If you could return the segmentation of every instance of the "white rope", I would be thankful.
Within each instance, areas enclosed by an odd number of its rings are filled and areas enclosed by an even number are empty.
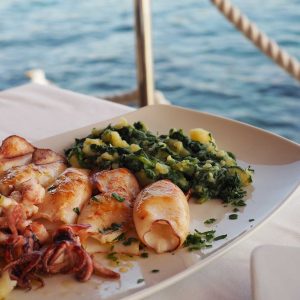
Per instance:
[[[268,56],[281,67],[291,75],[295,78],[300,81],[300,63],[294,57],[290,56],[287,52],[280,48],[278,44],[267,37],[267,35],[260,31],[255,24],[250,21],[246,16],[241,13],[239,9],[232,5],[232,3],[228,0],[211,0],[211,1],[227,19],[251,41],[264,53]]]

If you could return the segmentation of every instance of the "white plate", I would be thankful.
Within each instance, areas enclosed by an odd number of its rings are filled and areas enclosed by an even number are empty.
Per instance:
[[[175,255],[169,254],[158,255],[151,253],[148,259],[138,259],[132,262],[133,266],[127,273],[121,273],[121,281],[109,281],[94,277],[88,283],[79,283],[67,276],[55,276],[46,279],[46,287],[26,293],[22,291],[14,291],[8,299],[65,299],[81,299],[85,297],[89,299],[140,299],[172,284],[190,274],[198,270],[206,264],[227,251],[234,245],[252,231],[284,203],[300,182],[300,146],[283,138],[251,126],[241,123],[212,115],[176,107],[159,105],[146,107],[125,115],[126,119],[130,122],[141,120],[145,122],[152,131],[166,134],[171,127],[183,128],[187,133],[190,128],[201,127],[211,131],[220,148],[234,152],[243,166],[251,165],[255,170],[253,186],[248,190],[247,205],[239,214],[238,220],[229,220],[228,215],[232,213],[232,208],[223,206],[219,201],[213,200],[201,205],[191,203],[191,230],[196,229],[201,230],[216,229],[217,234],[228,234],[227,239],[215,242],[213,247],[202,252],[194,252],[190,253],[185,249],[178,250]],[[92,127],[103,127],[110,123],[116,123],[119,118],[109,120],[42,140],[34,144],[40,147],[46,147],[60,152],[70,146],[76,137],[83,137],[90,133]],[[210,227],[203,224],[205,220],[212,217],[218,219],[218,223]],[[151,273],[151,269],[159,269],[160,273]],[[139,278],[145,279],[143,283],[136,283]],[[255,218],[253,222],[248,221]]]

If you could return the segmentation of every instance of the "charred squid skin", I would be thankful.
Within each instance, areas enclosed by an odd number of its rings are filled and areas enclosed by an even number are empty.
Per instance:
[[[52,265],[56,264],[57,260],[63,255],[64,255],[65,251],[68,250],[68,244],[67,242],[63,242],[58,245],[59,246],[54,246],[54,251],[51,256],[48,263],[50,264],[48,265]]]
[[[74,274],[77,279],[81,281],[87,281],[91,276],[93,272],[93,266],[92,261],[88,253],[79,245],[75,244],[72,242],[67,241],[65,242],[61,242],[55,245],[50,246],[45,252],[42,259],[43,263],[43,272],[52,274],[57,273],[67,273]],[[57,259],[62,256],[60,255],[64,255],[64,261],[60,263],[56,263]]]
[[[15,237],[12,237],[12,236],[8,238],[6,248],[5,246],[4,254],[4,258],[7,263],[9,263],[15,260],[15,249],[18,249],[17,245],[21,242],[21,238],[23,240],[23,238],[19,236]],[[23,241],[22,242],[23,245]]]
[[[42,253],[39,251],[40,247],[38,240],[33,232],[29,226],[23,231],[23,235],[20,234],[16,235],[11,233],[7,241],[6,245],[4,249],[4,258],[7,264],[2,271],[8,270],[11,279],[17,281],[17,286],[21,288],[28,289],[30,290],[32,286],[30,282],[34,279],[40,282],[41,287],[44,281],[35,274],[40,270],[41,266],[41,261]]]
[[[57,229],[54,235],[53,236],[53,242],[69,241],[78,242],[78,235],[75,233],[79,233],[80,231],[88,229],[91,226],[88,224],[71,224],[69,225],[64,225]]]
[[[84,268],[86,264],[86,259],[87,261],[89,256],[82,247],[78,245],[74,245],[72,249],[72,253],[76,253],[77,260],[76,261],[74,264],[73,270],[74,272],[78,272],[82,270],[82,268]]]
[[[82,247],[76,234],[78,232],[89,227],[85,225],[74,225],[70,226],[66,225],[58,229],[53,236],[53,244],[49,246],[45,251],[42,258],[43,270],[46,273],[54,274],[55,273],[65,273],[74,274],[76,278],[80,281],[85,281],[89,280],[93,272],[93,264],[92,260],[90,256]],[[57,261],[63,254],[63,261],[57,263]]]
[[[10,278],[17,281],[17,285],[21,288],[28,289],[30,290],[32,288],[31,281],[33,279],[38,279],[39,282],[43,283],[43,280],[35,274],[40,267],[41,259],[41,251],[36,251],[31,253],[23,255],[22,257],[8,264],[4,267],[3,271],[9,271]]]
[[[30,253],[36,249],[34,249],[35,247],[35,243],[33,239],[31,238],[33,237],[25,237],[25,242],[23,248],[24,252],[26,253]]]
[[[29,226],[25,228],[23,235],[20,234],[16,236],[12,233],[10,236],[7,240],[4,251],[4,258],[7,263],[9,263],[16,260],[21,257],[25,254],[29,254],[40,249],[41,245],[40,245],[39,241],[35,235],[31,230],[30,226]]]
[[[50,271],[50,267],[53,260],[53,256],[55,257],[58,250],[64,248],[64,243],[62,246],[61,244],[59,248],[58,249],[57,245],[52,245],[48,246],[44,252],[42,259],[43,271],[46,273],[51,273]]]
[[[40,252],[37,252],[29,254],[29,261],[28,265],[24,268],[23,273],[20,278],[21,280],[27,276],[30,272],[36,269],[39,265],[41,261],[41,254]]]
[[[40,287],[44,286],[44,281],[37,274],[55,274],[59,273],[74,274],[75,278],[82,282],[88,281],[91,277],[93,273],[104,278],[116,279],[121,278],[119,274],[103,266],[99,263],[94,261],[93,259],[80,244],[80,240],[76,233],[89,227],[84,225],[69,226],[64,225],[55,232],[52,244],[42,250],[36,251],[41,247],[33,232],[31,232],[29,227],[24,235],[10,236],[11,241],[6,248],[5,258],[8,263],[2,271],[8,271],[11,279],[17,281],[17,286],[21,288],[30,290],[32,287],[32,280],[40,282]]]
[[[58,268],[54,268],[56,264],[55,263],[58,258],[62,255],[64,254],[64,252],[67,248],[67,247],[66,243],[62,243],[59,245],[53,245],[47,248],[47,249],[43,256],[43,263],[44,271],[47,273],[57,273],[61,270],[54,270]]]
[[[81,269],[76,273],[75,277],[80,281],[84,282],[89,280],[93,273],[94,269],[92,260],[89,254],[83,249],[81,249],[82,255],[86,256],[84,260],[85,262]]]
[[[31,252],[33,252],[29,250],[29,246],[27,246],[28,242],[26,238],[20,235],[16,237],[10,237],[8,240],[6,248],[4,254],[5,252],[4,257],[6,262],[9,263],[18,259],[26,253],[26,254]]]
[[[53,237],[53,242],[57,244],[62,243],[68,241],[70,241],[75,242],[76,238],[76,237],[72,230],[68,228],[60,228],[55,234]]]

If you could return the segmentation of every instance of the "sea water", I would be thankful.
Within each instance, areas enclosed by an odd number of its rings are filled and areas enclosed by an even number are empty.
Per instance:
[[[156,88],[162,91],[173,104],[214,113],[246,122],[277,133],[300,143],[300,85],[259,51],[234,28],[224,18],[208,0],[152,0],[153,36]],[[0,5],[0,90],[27,83],[24,72],[34,68],[44,69],[48,79],[60,87],[92,95],[103,95],[119,93],[134,89],[136,85],[135,70],[133,0],[89,0],[85,1],[73,0],[1,0]],[[295,57],[300,59],[300,0],[295,0],[234,0],[235,4],[262,29]]]

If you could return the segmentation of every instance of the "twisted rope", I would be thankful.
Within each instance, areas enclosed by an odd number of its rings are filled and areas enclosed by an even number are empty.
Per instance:
[[[227,19],[251,41],[264,53],[272,59],[276,63],[296,79],[300,81],[300,63],[294,57],[290,56],[287,52],[280,48],[278,44],[267,37],[267,35],[258,29],[256,25],[249,20],[246,16],[241,13],[239,9],[232,5],[232,3],[228,0],[211,0],[211,1]]]

